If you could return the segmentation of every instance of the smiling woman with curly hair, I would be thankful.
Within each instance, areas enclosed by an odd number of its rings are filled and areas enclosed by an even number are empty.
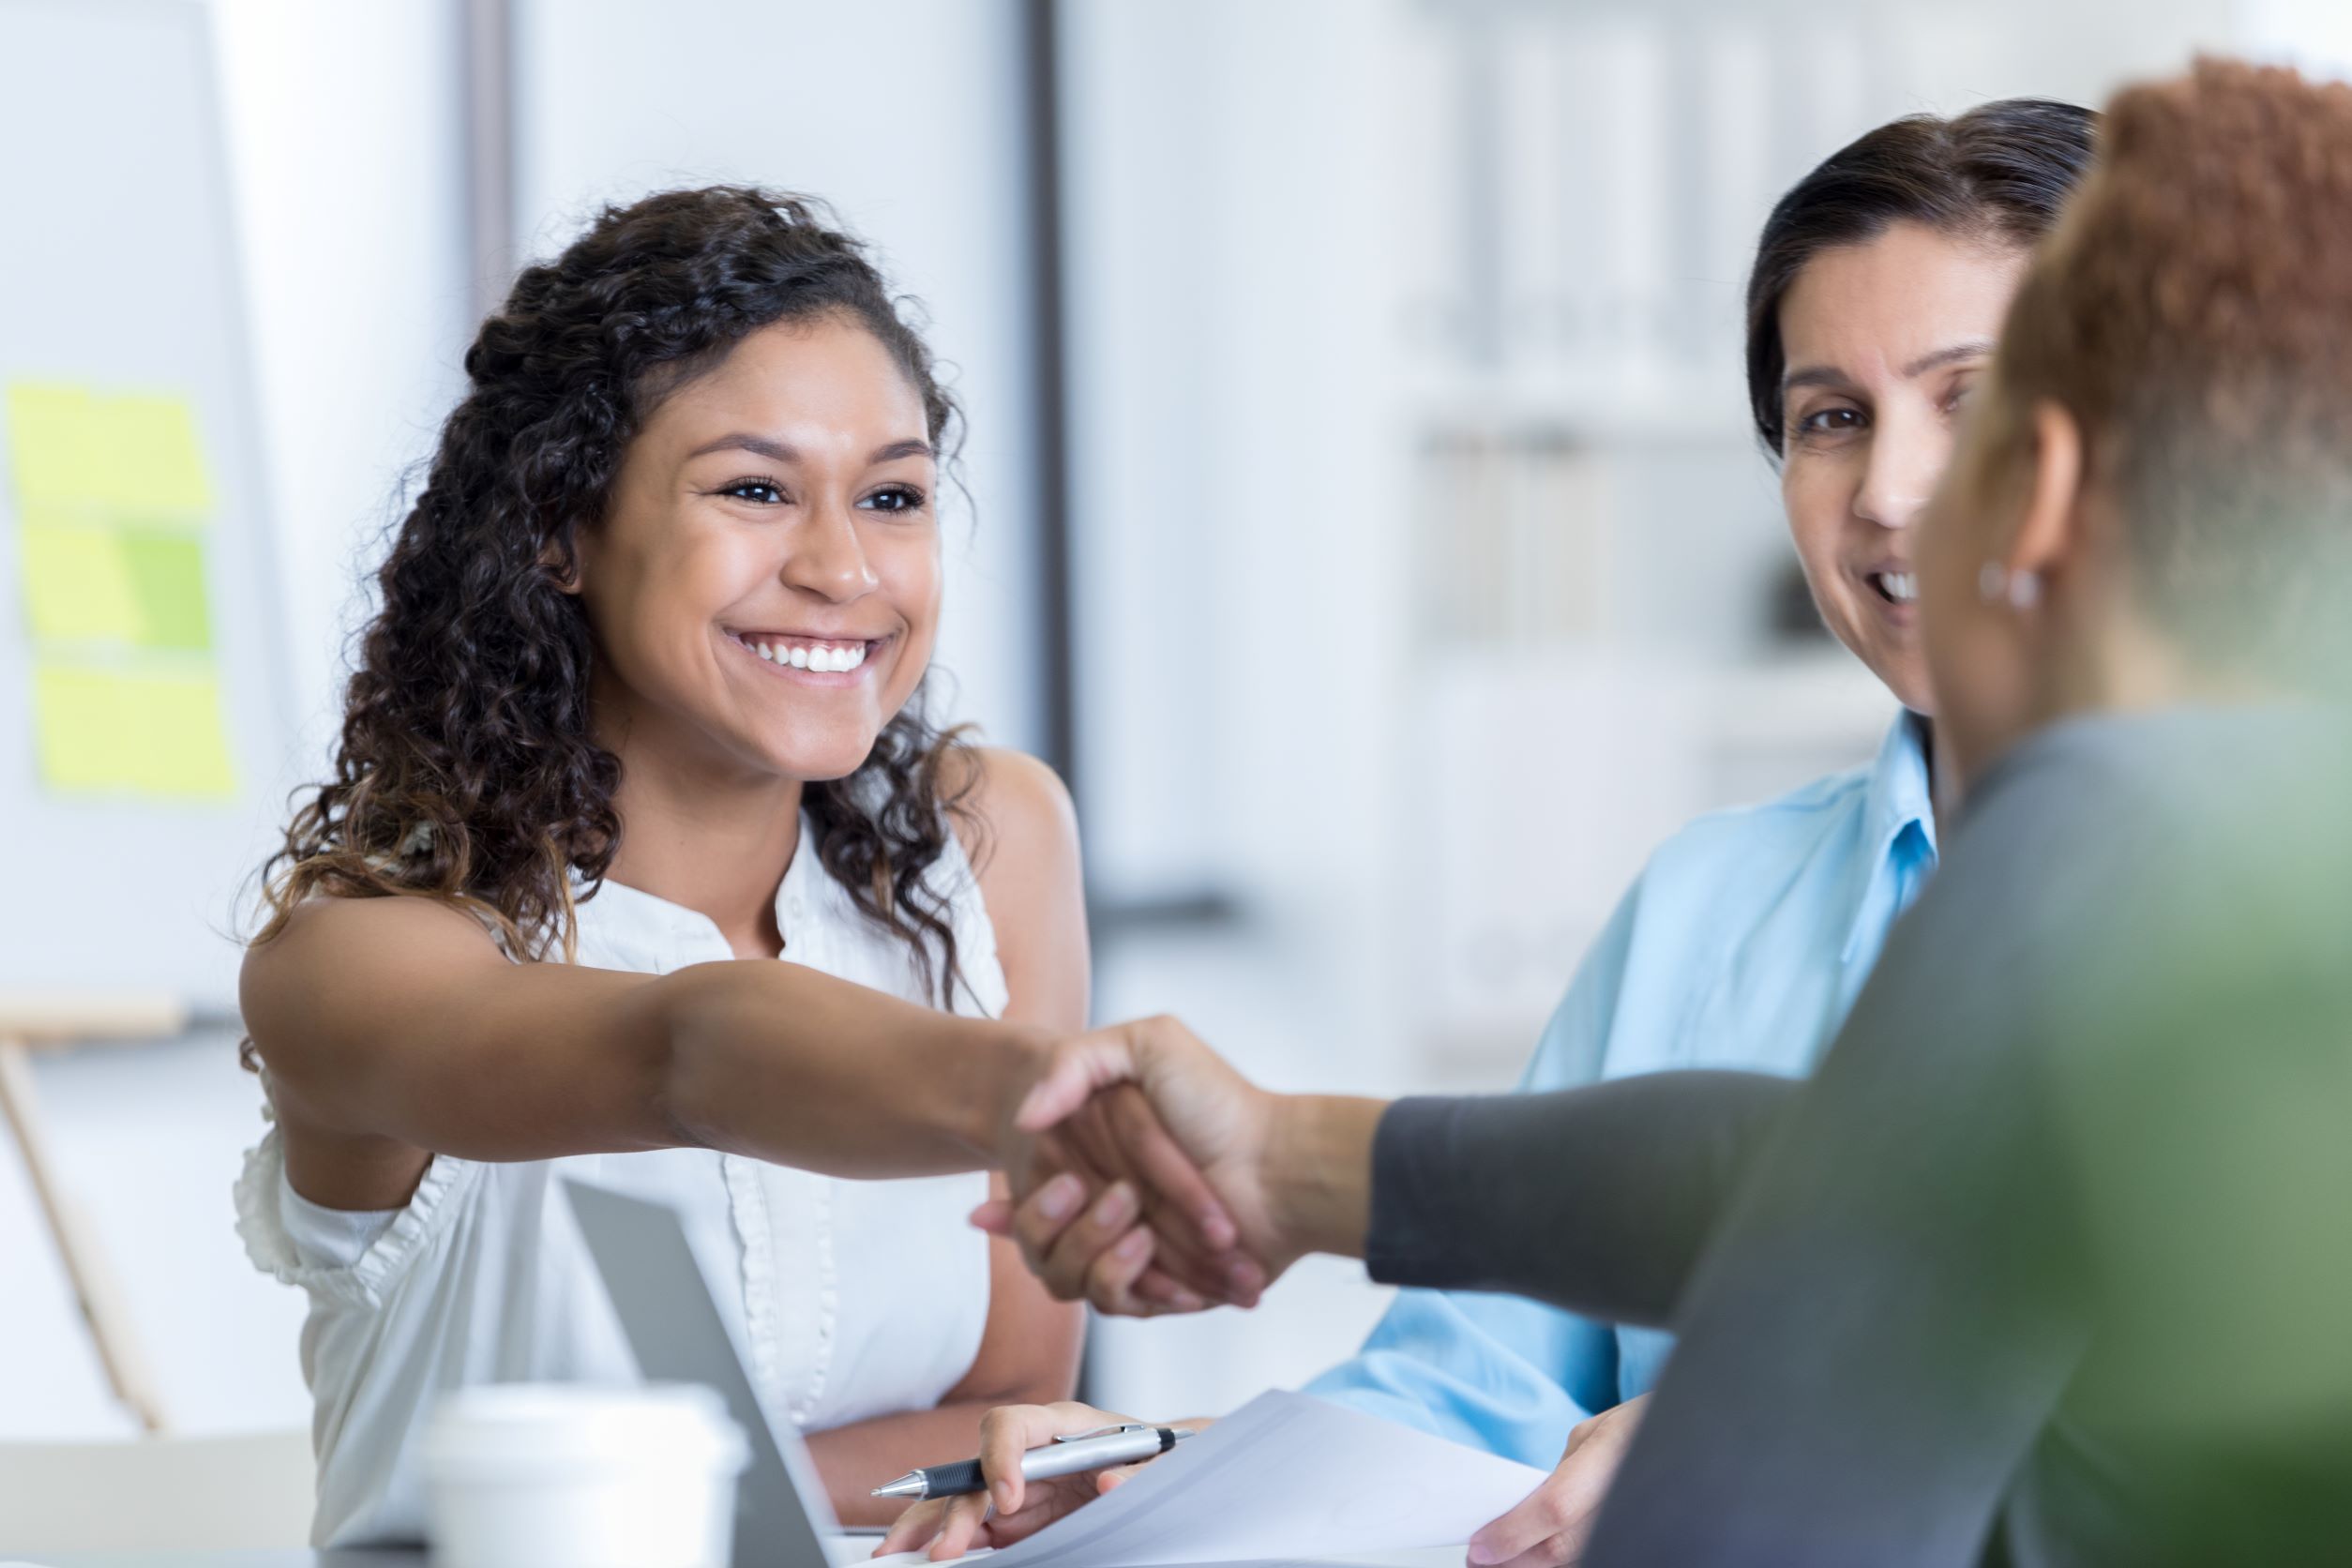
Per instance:
[[[724,1299],[773,1407],[805,1428],[843,1517],[875,1520],[872,1480],[970,1447],[990,1403],[1069,1394],[1080,1323],[965,1219],[1001,1169],[1028,1162],[1016,1111],[1075,1082],[1089,977],[1076,831],[1065,792],[1044,766],[932,729],[920,701],[942,605],[938,475],[957,413],[864,250],[805,200],[724,187],[661,194],[604,215],[555,261],[525,270],[465,357],[469,383],[378,579],[381,607],[363,635],[331,775],[298,808],[267,877],[268,914],[244,967],[244,1007],[277,1122],[239,1182],[239,1226],[255,1262],[310,1295],[302,1360],[318,1406],[320,1544],[415,1537],[421,1526],[415,1441],[438,1390],[497,1380],[628,1380],[634,1370],[553,1180],[566,1170],[674,1203],[737,1279]]]

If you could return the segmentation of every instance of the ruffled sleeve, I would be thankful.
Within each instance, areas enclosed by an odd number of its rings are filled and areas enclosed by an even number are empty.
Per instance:
[[[415,1194],[390,1225],[350,1266],[324,1266],[305,1261],[285,1228],[278,1198],[284,1176],[282,1134],[275,1125],[247,1153],[234,1187],[237,1232],[255,1268],[319,1298],[339,1300],[371,1307],[381,1304],[384,1292],[449,1224],[478,1183],[480,1163],[441,1154],[433,1155]]]

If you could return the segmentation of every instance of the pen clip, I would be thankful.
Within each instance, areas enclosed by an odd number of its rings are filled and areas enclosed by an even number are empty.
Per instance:
[[[1080,1441],[1099,1438],[1153,1429],[1146,1423],[1124,1423],[1111,1425],[1079,1433],[1056,1436],[1051,1441],[1058,1444]]]

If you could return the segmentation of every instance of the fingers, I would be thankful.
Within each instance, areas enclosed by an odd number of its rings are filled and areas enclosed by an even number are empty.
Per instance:
[[[1580,1422],[1572,1431],[1557,1469],[1517,1506],[1473,1535],[1468,1546],[1471,1564],[1506,1564],[1510,1568],[1549,1568],[1580,1560],[1602,1502],[1646,1410],[1646,1395]]]
[[[1214,1304],[1169,1275],[1155,1262],[1146,1268],[1134,1286],[1135,1298],[1156,1313],[1192,1313],[1205,1310]]]
[[[1080,1294],[1101,1311],[1130,1316],[1142,1315],[1147,1308],[1132,1295],[1132,1288],[1152,1260],[1155,1238],[1137,1223],[1141,1210],[1134,1188],[1123,1180],[1107,1189],[1052,1244],[1043,1259],[1042,1275],[1057,1295]]]
[[[932,1561],[940,1561],[960,1557],[970,1548],[975,1536],[988,1520],[990,1500],[987,1493],[959,1496],[947,1500],[942,1522],[927,1554]]]
[[[1021,1457],[1031,1449],[1045,1445],[1055,1439],[1124,1422],[1128,1418],[1075,1401],[1063,1401],[1048,1405],[1004,1406],[991,1410],[982,1418],[978,1455],[999,1515],[1013,1515],[1020,1510],[1028,1489],[1021,1474]]]
[[[1170,1135],[1141,1092],[1132,1085],[1121,1084],[1103,1094],[1101,1103],[1121,1149],[1156,1204],[1192,1227],[1200,1252],[1222,1253],[1236,1245],[1239,1232],[1228,1210],[1193,1161]]]
[[[1171,1142],[1138,1092],[1123,1084],[1108,1091],[1056,1133],[1082,1168],[1103,1174],[1104,1181],[1126,1179],[1134,1185],[1147,1224],[1156,1232],[1152,1251],[1153,1268],[1199,1298],[1223,1299],[1229,1257],[1203,1244],[1197,1221],[1172,1210],[1138,1158],[1137,1140],[1155,1140],[1162,1145],[1157,1163],[1169,1173],[1163,1179],[1206,1184]]]
[[[1149,1316],[1159,1303],[1136,1295],[1135,1287],[1153,1259],[1156,1238],[1138,1222],[1141,1214],[1135,1187],[1123,1181],[1113,1184],[1072,1220],[1065,1217],[1066,1207],[1083,1196],[1072,1178],[1057,1177],[1014,1215],[1015,1228],[1033,1270],[1059,1300],[1087,1299],[1102,1312],[1128,1316]]]
[[[1088,1270],[1086,1297],[1098,1312],[1115,1316],[1146,1317],[1156,1315],[1153,1304],[1135,1295],[1134,1286],[1151,1260],[1155,1239],[1149,1230],[1138,1229],[1129,1232],[1093,1260]]]
[[[872,1556],[882,1556],[916,1549],[933,1539],[939,1531],[949,1507],[949,1500],[935,1500],[914,1503],[901,1513],[889,1528]]]
[[[1136,1076],[1126,1026],[1114,1026],[1072,1038],[1054,1048],[1044,1073],[1029,1091],[1015,1116],[1015,1126],[1019,1132],[1033,1134],[1049,1129],[1082,1108],[1097,1091]]]
[[[1468,1560],[1472,1565],[1512,1564],[1514,1568],[1538,1568],[1538,1564],[1565,1562],[1567,1546],[1562,1543],[1560,1556],[1547,1556],[1538,1549],[1558,1542],[1577,1510],[1574,1487],[1560,1485],[1564,1464],[1517,1505],[1473,1534],[1468,1545]]]
[[[1104,1310],[1132,1316],[1200,1311],[1213,1303],[1154,1264],[1157,1244],[1139,1228],[1122,1232],[1115,1229],[1120,1213],[1133,1217],[1131,1197],[1110,1199],[1113,1206],[1077,1209],[1078,1221],[1069,1217],[1073,1206],[1085,1197],[1083,1185],[1067,1174],[1055,1178],[1018,1209],[1003,1200],[990,1200],[972,1212],[972,1222],[993,1234],[1009,1237],[1020,1244],[1026,1263],[1059,1299],[1092,1299]],[[1128,1243],[1126,1251],[1116,1250],[1121,1241]]]
[[[1011,1235],[1020,1247],[1026,1262],[1058,1299],[1075,1300],[1082,1293],[1082,1270],[1057,1272],[1052,1263],[1058,1248],[1080,1215],[1087,1212],[1088,1187],[1075,1175],[1064,1173],[1049,1181],[1011,1214]]]
[[[935,1531],[938,1517],[944,1508],[930,1502],[917,1502],[902,1512],[886,1530],[872,1555],[878,1557],[911,1550]]]
[[[1098,1495],[1106,1495],[1141,1472],[1153,1460],[1146,1459],[1133,1464],[1117,1467],[1097,1472],[1094,1478]]]

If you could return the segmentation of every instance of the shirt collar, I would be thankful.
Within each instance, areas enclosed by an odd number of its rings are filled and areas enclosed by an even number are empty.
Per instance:
[[[1931,869],[1938,853],[1930,784],[1927,719],[1907,709],[1900,713],[1885,737],[1871,768],[1865,792],[1856,878],[1852,888],[1854,915],[1843,953],[1849,961],[1862,943],[1883,920],[1887,898],[1878,896],[1881,880],[1906,877],[1922,859]]]

